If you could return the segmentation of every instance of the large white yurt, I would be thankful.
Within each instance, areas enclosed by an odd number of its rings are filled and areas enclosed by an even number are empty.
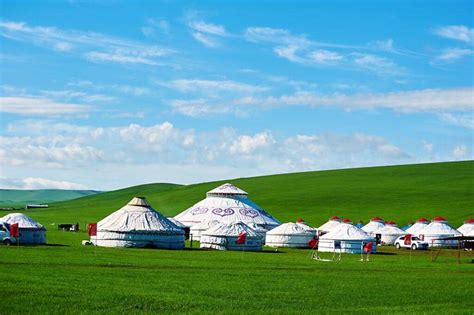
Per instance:
[[[381,228],[385,225],[385,223],[383,219],[378,217],[374,217],[364,226],[361,229],[369,234]]]
[[[164,216],[152,208],[146,199],[142,197],[135,197],[126,205],[97,223],[97,235],[91,237],[91,241],[98,246],[113,247],[152,247],[168,249],[182,249],[185,245],[185,237],[183,229],[179,227]]]
[[[261,251],[263,243],[261,236],[243,222],[236,222],[238,223],[224,224],[218,224],[203,232],[200,239],[200,248],[206,248],[222,250],[232,250],[255,251]],[[245,242],[242,244],[238,244],[237,240],[240,234],[245,232]]]
[[[193,225],[190,229],[190,237],[192,237],[192,240],[199,241],[202,233],[203,232],[216,225],[220,222],[216,220],[205,220]]]
[[[331,231],[341,223],[341,218],[340,218],[337,216],[333,216],[325,223],[318,228],[318,231],[320,231],[320,233],[327,233]]]
[[[474,219],[470,218],[472,219],[465,220],[463,225],[460,226],[457,230],[465,236],[474,236]]]
[[[341,252],[346,253],[362,253],[362,247],[369,242],[373,243],[372,249],[372,253],[376,253],[376,242],[375,238],[367,233],[361,229],[351,224],[341,223],[338,227],[334,229],[330,232],[320,237],[319,240],[318,250],[322,252],[329,252],[340,251],[336,248],[340,248]]]
[[[0,220],[9,224],[13,224],[18,223],[19,231],[19,244],[46,244],[46,230],[42,225],[26,215],[21,213],[11,213],[4,216]]]
[[[266,233],[265,244],[266,246],[277,247],[288,247],[305,248],[309,247],[308,242],[316,236],[316,230],[309,228],[306,224],[289,222],[290,223],[285,223],[271,230]]]
[[[406,231],[404,231],[398,227],[397,226],[395,222],[391,221],[387,221],[384,226],[370,233],[372,236],[377,238],[377,235],[380,235],[380,240],[382,244],[387,245],[393,245],[395,241],[396,241],[398,237],[408,234]]]
[[[413,235],[418,237],[419,235],[419,231],[425,228],[430,222],[430,221],[422,217],[423,218],[420,218],[412,225],[408,228],[405,232]]]
[[[449,240],[439,240],[440,238],[444,238],[458,236],[463,235],[458,231],[448,224],[447,220],[442,217],[435,217],[426,227],[419,231],[419,237],[424,240],[428,242],[430,247],[455,246],[457,246],[457,241]]]
[[[226,183],[208,192],[206,198],[174,217],[176,219],[187,226],[191,227],[195,224],[199,223],[205,220],[209,221],[214,220],[227,224],[240,222],[249,223],[253,223],[267,230],[269,230],[281,224],[280,222],[257,205],[248,198],[248,193],[233,185]]]

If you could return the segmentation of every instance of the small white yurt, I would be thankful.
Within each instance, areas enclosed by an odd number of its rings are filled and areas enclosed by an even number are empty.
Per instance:
[[[262,227],[258,225],[255,223],[247,223],[247,225],[257,233],[262,238],[262,242],[265,243],[266,234],[268,231]]]
[[[202,233],[203,232],[216,225],[220,223],[216,220],[211,220],[209,221],[205,220],[195,225],[193,225],[190,229],[190,238],[192,235],[192,240],[195,241],[199,241]]]
[[[46,244],[46,230],[42,225],[26,215],[21,213],[11,213],[4,216],[0,220],[9,224],[13,224],[18,223],[19,231],[19,244]]]
[[[332,252],[341,250],[344,253],[361,253],[364,245],[370,242],[373,242],[372,253],[376,253],[376,242],[375,238],[359,228],[351,224],[342,223],[330,232],[320,237],[319,240],[318,251],[323,252]]]
[[[387,221],[384,226],[376,230],[371,233],[372,236],[377,238],[378,234],[380,236],[380,240],[382,244],[387,245],[393,245],[395,241],[396,241],[398,237],[408,234],[406,231],[404,231],[398,227],[397,226],[395,222],[391,221]]]
[[[428,242],[430,247],[455,246],[457,246],[457,241],[453,240],[439,240],[440,238],[444,238],[458,236],[463,235],[458,231],[448,224],[447,220],[442,217],[435,217],[426,227],[419,231],[419,237],[424,240]]]
[[[333,216],[325,223],[318,228],[318,231],[320,231],[320,233],[327,233],[331,231],[341,223],[341,218],[340,218],[337,216]]]
[[[474,236],[474,219],[470,218],[472,219],[465,220],[463,225],[460,226],[457,230],[462,234],[465,236]]]
[[[362,230],[370,234],[371,233],[381,228],[385,225],[385,223],[383,219],[378,217],[373,217],[366,225],[362,227]]]
[[[201,201],[174,217],[176,219],[187,226],[191,227],[196,224],[206,220],[208,221],[215,220],[227,224],[242,222],[246,224],[254,223],[264,229],[269,230],[281,224],[280,222],[248,198],[248,193],[233,185],[226,183],[208,192],[205,199]]]
[[[412,225],[407,229],[406,230],[405,232],[413,235],[418,237],[419,235],[419,231],[425,228],[430,222],[430,221],[422,217],[423,218],[420,218]]]
[[[308,242],[314,238],[317,234],[316,230],[311,228],[305,224],[301,223],[297,223],[289,222],[290,223],[285,223],[267,232],[265,240],[265,245],[273,247],[286,247],[305,248],[309,248]]]
[[[255,251],[261,251],[263,243],[261,236],[243,222],[236,222],[238,223],[226,224],[218,224],[203,232],[200,239],[200,248],[205,248],[223,250],[232,250]],[[237,240],[241,233],[245,233],[245,242],[242,244],[237,244]]]
[[[142,197],[135,197],[126,205],[97,223],[97,236],[92,236],[91,241],[98,246],[111,247],[152,247],[168,249],[183,249],[185,245],[185,237],[183,229],[179,227],[164,216],[152,208],[146,199]]]

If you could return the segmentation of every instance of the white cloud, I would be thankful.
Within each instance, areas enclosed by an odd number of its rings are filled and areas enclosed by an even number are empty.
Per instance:
[[[323,64],[328,63],[336,62],[344,58],[343,57],[340,53],[324,50],[317,50],[310,53],[309,58],[314,61],[314,62]]]
[[[146,21],[146,25],[141,28],[142,33],[146,36],[151,37],[157,33],[157,30],[160,34],[164,34],[168,35],[170,31],[170,24],[166,19],[162,19],[148,18]]]
[[[474,56],[474,50],[470,49],[453,48],[450,48],[443,50],[441,54],[435,58],[435,61],[450,62],[457,61],[455,60],[461,59],[468,56]]]
[[[462,144],[457,146],[453,149],[452,153],[455,159],[462,159],[466,157],[468,152],[466,151],[468,150],[466,145]]]
[[[466,26],[460,25],[451,25],[449,26],[445,26],[439,27],[434,29],[434,33],[439,36],[472,44],[474,43],[474,29]]]
[[[438,115],[441,120],[448,123],[449,124],[470,129],[474,129],[474,115],[472,111],[470,113],[466,114],[460,114],[442,113]]]
[[[212,37],[198,32],[193,32],[191,33],[194,39],[195,39],[204,45],[210,48],[214,48],[219,46],[220,45],[218,41]]]
[[[371,71],[380,75],[398,75],[406,73],[406,70],[396,64],[392,61],[386,58],[369,54],[364,54],[356,53],[353,60],[355,65],[365,70]]]
[[[12,178],[0,177],[0,187],[3,189],[53,189],[80,190],[87,189],[84,185],[67,181],[60,181],[43,178],[33,177],[28,177],[20,179],[16,178]]]
[[[255,153],[255,151],[263,149],[273,145],[275,141],[272,136],[269,132],[261,132],[263,133],[258,133],[253,136],[244,135],[240,136],[231,144],[229,149],[232,154],[242,154],[246,155]]]
[[[170,49],[153,45],[149,45],[134,41],[105,35],[93,32],[70,30],[61,30],[54,27],[30,26],[22,22],[0,21],[0,34],[4,37],[10,39],[34,44],[38,46],[45,47],[65,53],[74,53],[94,62],[102,61],[122,63],[134,63],[152,65],[158,64],[156,59],[170,54],[174,52]]]
[[[167,81],[169,82],[156,81],[157,84],[183,92],[201,92],[204,94],[212,94],[217,91],[221,91],[241,93],[253,93],[262,92],[268,90],[268,88],[256,85],[252,85],[244,83],[234,81],[230,80],[215,80],[193,79],[176,79],[178,80]]]
[[[60,115],[71,115],[84,114],[92,111],[92,107],[88,105],[58,102],[47,98],[37,97],[0,97],[0,112],[11,113],[16,114],[33,116],[38,115],[45,115],[43,116],[51,115],[55,116]]]
[[[188,26],[196,31],[201,33],[205,33],[218,36],[226,36],[228,35],[224,26],[210,23],[207,23],[203,21],[193,21],[189,23],[188,22]]]

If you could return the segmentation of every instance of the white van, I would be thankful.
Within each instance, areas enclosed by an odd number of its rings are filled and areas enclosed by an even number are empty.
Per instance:
[[[4,222],[0,222],[0,241],[1,243],[6,245],[10,245],[16,242],[16,238],[12,237],[10,234],[10,226],[8,223]]]

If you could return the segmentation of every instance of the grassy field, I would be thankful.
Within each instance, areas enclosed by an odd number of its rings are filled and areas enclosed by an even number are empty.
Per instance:
[[[119,208],[135,195],[145,195],[155,208],[168,215],[176,214],[204,197],[204,193],[222,182],[185,186],[162,184],[144,185],[54,204],[48,209],[31,210],[27,213],[48,228],[48,246],[30,247],[0,246],[0,314],[21,313],[174,313],[281,313],[433,313],[474,313],[474,269],[473,258],[463,254],[461,264],[456,264],[455,251],[444,250],[436,263],[431,262],[431,252],[413,252],[385,247],[368,262],[359,262],[360,255],[344,255],[341,262],[319,262],[310,260],[310,250],[284,250],[277,252],[268,249],[263,253],[206,251],[193,248],[180,251],[143,249],[116,249],[87,247],[79,244],[88,237],[85,232],[74,233],[58,231],[55,224],[65,222],[90,222],[97,221]],[[231,182],[249,192],[251,198],[282,221],[294,220],[300,217],[317,226],[334,214],[364,221],[375,215],[403,223],[421,216],[444,215],[456,226],[474,213],[474,162],[459,162],[302,173],[233,180]]]

